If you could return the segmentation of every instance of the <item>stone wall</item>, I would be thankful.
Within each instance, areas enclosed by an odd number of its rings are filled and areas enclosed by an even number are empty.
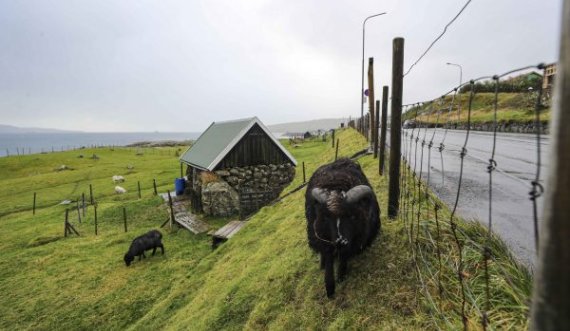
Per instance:
[[[201,191],[202,193],[202,208],[205,214],[215,216],[223,216],[225,217],[237,214],[239,211],[239,198],[238,194],[229,184],[224,181],[217,182],[210,182],[203,186]]]
[[[188,186],[190,193],[200,197],[200,210],[209,215],[218,216],[230,216],[240,213],[240,192],[254,193],[259,192],[273,192],[269,195],[266,195],[268,200],[278,196],[285,187],[294,179],[295,173],[295,167],[291,164],[288,163],[279,165],[262,165],[230,168],[218,170],[213,173],[205,172],[195,169],[186,171],[190,182]],[[270,201],[255,200],[255,210]],[[245,208],[248,214],[252,208]],[[210,178],[205,181],[204,178]]]
[[[536,133],[537,130],[534,122],[524,123],[517,123],[503,122],[497,124],[497,132],[520,133]],[[484,123],[480,124],[471,124],[471,130],[476,131],[487,131],[491,132],[495,129],[493,123]],[[467,124],[460,124],[458,125],[451,123],[448,126],[449,129],[456,130],[467,130]],[[549,133],[549,122],[541,122],[541,133],[545,134]],[[434,128],[436,124],[430,123],[426,126],[429,128]],[[420,122],[416,128],[420,127],[423,129],[425,124]],[[445,124],[438,124],[438,129],[444,128]]]
[[[237,192],[244,191],[280,191],[292,181],[295,175],[295,169],[290,163],[279,165],[263,165],[239,167],[224,169],[215,171],[215,174],[232,186]]]

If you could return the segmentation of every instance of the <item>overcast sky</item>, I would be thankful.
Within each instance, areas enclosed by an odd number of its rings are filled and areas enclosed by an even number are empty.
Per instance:
[[[267,124],[322,118],[355,116],[360,114],[362,21],[366,16],[386,10],[389,14],[369,20],[366,29],[366,57],[374,57],[377,86],[390,84],[392,38],[405,37],[405,68],[409,67],[464,4],[465,0],[393,0],[377,1],[332,0],[302,0],[106,1],[38,1],[2,0],[0,4],[0,123],[5,124],[93,131],[202,131],[213,121],[257,116]],[[557,61],[562,0],[523,1],[519,0],[473,0],[471,4],[430,52],[404,80],[404,103],[431,99],[452,88],[459,80],[458,69],[444,64],[450,62],[462,63],[464,80],[488,74],[500,73],[523,65]]]

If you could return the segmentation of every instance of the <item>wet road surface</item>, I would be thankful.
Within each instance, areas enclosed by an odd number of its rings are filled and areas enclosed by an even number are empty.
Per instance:
[[[504,240],[518,260],[532,269],[536,262],[535,240],[532,202],[529,198],[532,187],[531,181],[535,179],[537,168],[537,150],[536,135],[530,134],[497,133],[496,149],[494,159],[497,165],[493,175],[492,230]],[[410,146],[410,137],[413,129],[404,129],[407,134],[402,143],[402,152],[410,156],[410,165],[414,166],[415,138],[419,134],[417,152],[416,173],[419,173],[422,148],[421,143],[425,136],[426,145],[423,149],[424,157],[423,161],[422,178],[427,180],[428,150],[427,144],[433,138],[433,146],[431,152],[430,186],[449,207],[453,207],[457,193],[460,168],[460,153],[466,137],[466,131],[448,130],[446,136],[443,129],[424,129],[413,130],[414,138]],[[487,170],[492,151],[493,141],[493,132],[477,132],[471,131],[469,136],[464,164],[463,178],[457,213],[465,219],[477,220],[487,226],[489,217],[489,174]],[[541,135],[541,152],[540,183],[543,184],[547,174],[548,136]],[[538,201],[539,229],[542,216],[543,196]],[[444,146],[443,153],[439,152],[438,147],[443,140]]]

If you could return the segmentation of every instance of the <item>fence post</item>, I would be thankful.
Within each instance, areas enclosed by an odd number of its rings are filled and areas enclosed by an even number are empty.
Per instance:
[[[36,205],[36,192],[34,192],[33,199],[33,215],[35,215]]]
[[[339,144],[339,139],[337,139],[336,144],[335,158],[335,162],[338,158],[338,154]]]
[[[555,84],[553,112],[551,138],[550,160],[543,221],[539,249],[538,268],[535,274],[531,316],[531,330],[570,330],[570,284],[568,280],[570,276],[570,242],[567,238],[570,234],[570,225],[567,221],[570,217],[570,207],[568,203],[570,196],[570,157],[568,150],[570,146],[570,133],[567,129],[570,124],[570,114],[568,110],[570,103],[570,1],[566,0],[563,4],[563,14],[560,44],[560,53]]]
[[[153,179],[153,185],[154,193],[155,197],[157,194],[157,190],[156,181],[157,180]]]
[[[127,208],[123,207],[123,211],[124,227],[124,231],[127,232],[127,216],[126,209]]]
[[[183,164],[184,163],[180,162],[180,178],[183,178],[184,177],[183,172]]]
[[[385,155],[386,139],[387,117],[388,96],[389,90],[389,86],[383,86],[382,100],[381,129],[380,137],[379,158],[379,175],[383,175],[385,167]]]
[[[306,181],[306,176],[305,167],[305,163],[303,160],[302,164],[303,176],[303,183],[307,182]]]
[[[76,203],[77,215],[79,223],[82,223],[81,214],[80,208],[79,205],[79,197]]]
[[[173,208],[173,204],[170,192],[171,191],[167,190],[168,200],[169,200],[170,216],[170,229],[172,229],[173,221],[174,223],[175,219]]]
[[[83,218],[85,218],[86,212],[85,195],[85,193],[82,193],[82,208]]]
[[[138,193],[138,198],[141,199],[141,192],[140,181],[137,181]]]
[[[374,127],[373,132],[374,130],[373,143],[373,149],[374,147],[373,156],[375,160],[378,156],[378,146],[379,142],[378,135],[379,119],[380,105],[380,101],[376,100],[375,114],[374,118],[375,120],[373,125]]]
[[[374,74],[373,57],[369,58],[368,75],[368,84],[369,96],[368,94],[369,102],[369,112],[367,136],[372,147],[374,143],[374,122],[375,124],[374,117],[374,104],[375,100],[374,89]]]
[[[95,230],[95,234],[97,237],[98,233],[98,224],[97,209],[97,205],[94,205],[94,216]]]
[[[389,180],[388,216],[391,218],[397,217],[399,210],[399,199],[400,189],[399,184],[400,180],[401,134],[401,114],[403,87],[403,68],[404,46],[404,39],[400,37],[393,39],[392,77],[391,121]]]
[[[94,203],[93,192],[92,188],[92,184],[89,185],[90,197],[90,202],[92,206]]]
[[[333,128],[331,135],[332,133],[332,148],[336,147],[335,146],[335,131]]]

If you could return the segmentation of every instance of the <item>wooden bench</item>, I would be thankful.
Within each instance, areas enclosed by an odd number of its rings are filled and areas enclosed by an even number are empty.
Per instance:
[[[242,221],[230,221],[230,222],[212,234],[212,249],[214,249],[221,243],[226,241],[234,235],[244,226],[246,222]]]

